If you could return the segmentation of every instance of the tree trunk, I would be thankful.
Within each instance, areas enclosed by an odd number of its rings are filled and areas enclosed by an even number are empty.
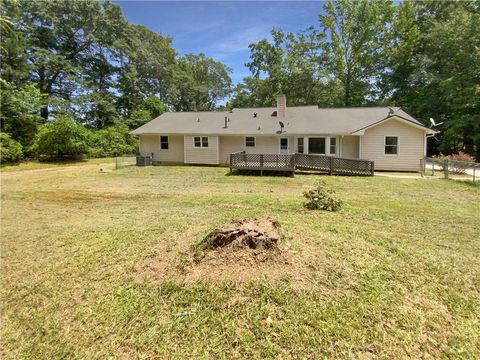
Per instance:
[[[40,111],[41,117],[46,121],[47,121],[49,116],[49,112],[48,105],[43,107],[42,107]]]

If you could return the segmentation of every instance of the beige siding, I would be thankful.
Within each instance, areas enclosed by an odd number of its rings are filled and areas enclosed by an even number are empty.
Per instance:
[[[425,131],[414,127],[401,121],[392,119],[381,124],[366,130],[361,139],[361,158],[370,160],[375,162],[375,170],[381,170],[417,171],[419,167],[419,159],[423,158],[424,148]],[[385,136],[398,136],[398,155],[384,155],[384,146]]]
[[[208,144],[208,148],[195,148],[193,141],[194,136],[184,136],[184,162],[194,164],[219,164],[219,140],[218,136],[208,136],[209,140]]]
[[[183,148],[184,150],[183,141],[183,136],[179,136],[163,135],[161,136],[168,136],[169,144],[169,149],[165,150],[160,149],[160,135],[140,135],[140,152],[144,155],[148,155],[153,153],[153,160],[163,162],[171,162],[180,163],[184,161]]]
[[[347,158],[358,159],[359,157],[359,136],[344,136],[342,140],[341,139],[342,145],[342,151],[341,156]]]
[[[246,153],[261,154],[279,154],[279,137],[273,136],[255,136],[255,147],[245,147],[245,136],[222,136],[220,139],[220,164],[229,164],[229,154],[233,152],[246,151]],[[289,152],[295,152],[294,138],[290,136],[289,139]]]
[[[237,152],[245,150],[244,137],[242,136],[220,136],[220,145],[219,149],[220,153],[220,164],[229,164],[229,153]]]

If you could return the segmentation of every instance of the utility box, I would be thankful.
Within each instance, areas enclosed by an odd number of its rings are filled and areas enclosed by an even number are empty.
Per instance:
[[[137,155],[136,158],[136,165],[139,166],[150,166],[151,164],[151,156],[147,156]]]

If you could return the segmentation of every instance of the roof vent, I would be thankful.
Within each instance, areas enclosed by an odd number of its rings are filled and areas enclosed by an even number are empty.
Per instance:
[[[200,122],[200,118],[197,118],[197,122]]]
[[[273,111],[271,115],[272,117],[276,117],[277,115],[277,111]]]
[[[253,113],[253,117],[256,118],[257,117],[257,113]]]
[[[260,132],[261,128],[259,125],[257,130],[259,130]]]
[[[388,116],[392,116],[394,114],[394,110],[390,107],[389,108]]]
[[[229,117],[227,120],[229,123],[231,121]]]
[[[224,120],[225,120],[224,128],[227,128],[228,127],[227,122],[227,118],[226,115]]]

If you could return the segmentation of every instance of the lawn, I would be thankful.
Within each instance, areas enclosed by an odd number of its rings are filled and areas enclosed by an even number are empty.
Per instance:
[[[311,175],[288,177],[228,176],[228,169],[212,167],[130,167],[114,171],[112,160],[44,168],[40,165],[1,169],[1,285],[2,327],[0,355],[3,359],[179,358],[480,358],[480,188],[443,179],[400,179],[381,177],[334,177]],[[282,244],[290,249],[281,261],[259,262],[252,258],[219,259],[215,262],[191,262],[190,248],[211,230],[234,218],[250,218],[272,216],[279,220],[286,237]],[[304,211],[301,194],[321,176],[346,203],[339,213]]]

